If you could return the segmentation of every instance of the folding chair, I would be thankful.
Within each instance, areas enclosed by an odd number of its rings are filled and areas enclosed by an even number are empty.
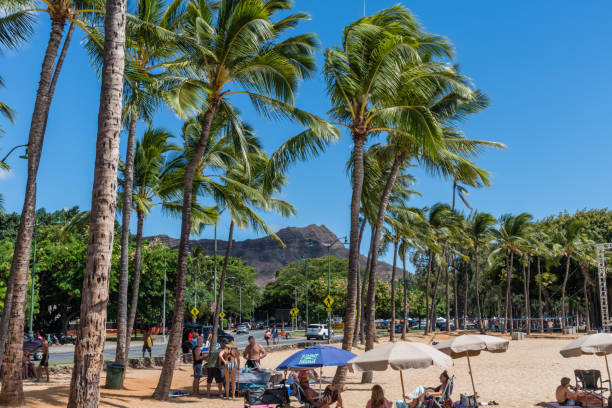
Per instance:
[[[602,380],[601,376],[601,372],[598,370],[574,370],[576,385],[580,387],[586,394],[593,396],[601,400],[601,406],[604,407],[604,401],[603,392],[609,391],[609,388],[603,387],[603,383],[607,383],[610,385],[610,380]]]
[[[442,394],[438,397],[434,397],[427,402],[427,407],[433,407],[444,408],[446,399],[451,399],[452,394],[454,385],[454,376],[451,376],[446,383],[445,388]]]
[[[298,402],[304,406],[304,408],[316,408],[307,400],[305,392],[304,390],[297,381],[295,383],[290,386],[295,388],[295,395],[298,400]]]

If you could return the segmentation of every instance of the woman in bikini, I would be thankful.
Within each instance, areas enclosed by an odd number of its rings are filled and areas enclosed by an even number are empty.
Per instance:
[[[230,391],[230,385],[232,389],[231,393],[232,399],[236,399],[236,393],[238,384],[237,381],[238,374],[240,367],[240,359],[238,351],[233,341],[220,353],[219,357],[220,361],[225,365],[225,395],[226,399],[229,399]]]

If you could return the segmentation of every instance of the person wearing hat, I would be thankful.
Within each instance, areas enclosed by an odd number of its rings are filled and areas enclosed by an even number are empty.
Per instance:
[[[240,358],[239,353],[233,340],[219,353],[219,359],[224,366],[225,388],[225,398],[229,400],[230,390],[231,389],[232,400],[236,398],[237,382],[238,373],[240,369]]]
[[[223,388],[224,384],[222,367],[222,362],[219,357],[221,352],[223,351],[227,342],[225,338],[220,340],[221,348],[219,349],[210,349],[208,353],[207,374],[207,395],[210,399],[210,390],[213,378],[217,384],[220,398],[223,396]]]

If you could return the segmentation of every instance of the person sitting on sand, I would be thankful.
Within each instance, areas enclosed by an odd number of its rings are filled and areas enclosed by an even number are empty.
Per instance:
[[[343,408],[341,393],[347,390],[346,386],[338,384],[328,385],[325,389],[322,396],[310,387],[308,377],[302,375],[299,379],[299,383],[304,392],[304,396],[311,405],[317,408],[329,408],[331,404],[336,403],[336,407]]]
[[[37,371],[36,373],[35,367],[30,357],[30,351],[26,349],[23,353],[22,359],[23,377],[24,379],[28,379],[31,373],[38,378],[37,375]]]
[[[423,403],[427,399],[441,396],[445,391],[449,376],[447,372],[443,371],[439,377],[440,381],[439,386],[426,388],[422,386],[419,386],[408,395],[403,397],[406,400],[411,400],[410,408],[416,408],[419,403]]]
[[[374,385],[372,388],[371,399],[366,403],[366,408],[392,408],[393,404],[385,398],[383,388],[379,385]]]
[[[562,406],[582,406],[582,402],[579,401],[579,396],[577,392],[580,388],[571,386],[570,382],[570,378],[566,377],[561,378],[561,384],[557,387],[556,392],[556,399],[558,403]]]

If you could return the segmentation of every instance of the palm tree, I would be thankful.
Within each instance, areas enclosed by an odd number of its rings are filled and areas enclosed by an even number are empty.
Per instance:
[[[122,208],[127,209],[132,208],[132,184],[134,168],[134,147],[138,120],[145,120],[150,124],[156,108],[164,94],[158,84],[162,83],[166,73],[164,66],[167,62],[176,57],[179,50],[180,37],[176,33],[180,28],[180,22],[184,14],[183,0],[175,0],[167,5],[162,0],[138,0],[134,11],[127,22],[124,82],[124,122],[128,132],[125,160],[123,169],[124,179],[122,201]],[[121,250],[117,316],[117,345],[115,359],[116,363],[125,365],[128,353],[129,339],[127,308],[128,304],[129,254],[129,230],[131,211],[123,211],[122,216]],[[103,55],[103,35],[100,31],[93,29],[86,45],[95,68],[100,69]]]
[[[529,235],[531,251],[536,258],[538,289],[538,308],[539,330],[542,334],[544,331],[544,318],[542,296],[542,281],[541,260],[543,259],[546,261],[553,258],[552,250],[550,247],[551,238],[541,225]]]
[[[103,353],[106,325],[106,307],[108,300],[108,282],[111,265],[114,230],[121,122],[123,85],[126,3],[120,0],[107,0],[105,16],[105,43],[101,81],[101,90],[98,120],[98,130],[92,194],[92,201],[86,267],[84,273],[78,342],[75,348],[74,363],[68,403],[68,408],[97,407],[99,403],[100,372],[104,363]]]
[[[588,286],[594,287],[595,285],[590,276],[589,270],[593,265],[597,265],[594,252],[595,242],[585,237],[583,237],[578,244],[574,255],[579,264],[583,278],[583,291],[586,327],[587,331],[591,330],[590,312],[588,292]]]
[[[299,21],[308,18],[304,13],[291,14],[277,21],[273,20],[277,12],[292,8],[289,0],[258,2],[223,0],[217,2],[205,1],[190,1],[185,22],[186,37],[192,41],[184,61],[173,68],[180,73],[194,74],[181,80],[182,86],[177,87],[172,100],[179,110],[190,90],[200,90],[206,94],[200,117],[201,133],[184,173],[182,198],[183,200],[175,302],[170,339],[166,350],[164,367],[153,397],[162,401],[167,399],[175,363],[180,347],[183,318],[184,292],[188,252],[188,241],[191,228],[191,204],[193,196],[193,183],[198,165],[208,145],[212,122],[218,112],[229,112],[231,105],[230,95],[242,94],[248,96],[256,110],[272,117],[288,117],[310,128],[286,142],[284,152],[275,159],[275,163],[302,154],[308,156],[326,144],[336,133],[335,129],[323,121],[294,107],[293,98],[299,82],[310,75],[314,68],[313,54],[316,43],[314,35],[306,34],[290,37],[283,41],[278,40],[285,30],[296,27]]]
[[[350,217],[350,237],[348,287],[345,317],[343,348],[350,351],[352,343],[357,281],[359,277],[359,249],[357,245],[359,230],[359,213],[362,194],[364,171],[363,151],[369,137],[383,132],[402,133],[407,129],[413,130],[415,138],[423,138],[418,142],[426,149],[432,149],[440,143],[440,132],[434,118],[422,106],[404,106],[398,97],[402,87],[403,74],[409,65],[417,61],[424,51],[437,57],[448,58],[453,54],[450,45],[440,37],[424,33],[422,28],[405,7],[395,6],[358,20],[344,29],[341,47],[327,49],[325,53],[325,75],[332,104],[331,115],[337,124],[349,130],[353,143],[352,159],[354,163]],[[340,367],[336,374],[336,380],[343,379],[346,370]]]
[[[36,180],[50,105],[75,24],[83,26],[80,17],[88,17],[94,10],[83,1],[57,0],[46,3],[46,9],[33,2],[10,0],[2,3],[0,9],[0,46],[16,48],[33,33],[34,12],[47,12],[51,19],[51,30],[43,61],[28,137],[28,173],[20,223],[9,274],[9,283],[5,298],[2,323],[0,327],[0,338],[5,339],[7,330],[14,332],[9,336],[7,345],[10,356],[3,360],[4,340],[0,349],[0,358],[4,361],[3,387],[0,393],[0,403],[23,404],[24,400],[21,376],[21,364],[24,309],[28,270],[36,204]],[[57,59],[66,21],[72,21],[63,48]],[[14,309],[12,305],[21,305]]]
[[[158,128],[149,128],[144,134],[141,140],[136,142],[133,177],[134,188],[132,192],[133,197],[130,201],[137,215],[137,223],[136,244],[134,266],[134,273],[132,283],[132,294],[126,332],[131,334],[135,320],[138,302],[139,286],[142,262],[142,242],[144,219],[149,213],[153,205],[163,181],[161,176],[165,162],[165,154],[177,148],[168,143],[173,136],[166,130]],[[123,186],[128,184],[126,179],[128,176],[127,163],[121,163],[119,185],[121,189],[119,197],[121,202],[125,203],[122,196],[127,193]],[[126,335],[123,341],[124,350],[129,350],[131,335]],[[127,210],[121,207],[123,213]],[[121,341],[118,336],[117,342]]]
[[[291,216],[295,214],[294,206],[286,202],[272,197],[272,193],[278,193],[286,182],[284,175],[276,174],[270,179],[266,173],[268,159],[263,152],[259,151],[249,154],[247,163],[229,169],[224,176],[225,186],[216,189],[215,197],[221,207],[227,209],[230,217],[229,235],[220,279],[219,291],[217,295],[215,313],[213,317],[213,330],[211,344],[216,344],[218,332],[219,316],[226,278],[227,268],[231,251],[234,227],[245,228],[249,226],[254,229],[263,231],[276,240],[281,246],[286,247],[282,241],[257,214],[257,210],[271,210],[279,213],[284,216]],[[271,179],[273,180],[266,188]]]
[[[7,119],[12,123],[14,123],[14,119],[15,111],[11,108],[5,103],[1,101],[0,102],[0,116],[4,116]],[[5,84],[1,76],[0,77],[0,87],[4,87],[6,85]],[[0,126],[0,135],[4,134],[4,129]],[[3,162],[5,161],[0,161],[0,167],[1,169],[3,165],[7,164]]]
[[[468,220],[468,228],[467,232],[472,244],[473,250],[475,276],[474,279],[474,288],[476,299],[478,320],[480,329],[483,330],[482,319],[481,306],[479,294],[479,266],[480,262],[479,255],[479,250],[488,244],[492,238],[493,227],[496,223],[495,218],[490,214],[482,212],[474,212]]]
[[[564,225],[561,231],[560,231],[555,235],[554,239],[561,247],[561,253],[566,257],[565,268],[565,272],[561,290],[561,299],[562,313],[561,324],[563,330],[566,326],[566,290],[569,273],[571,259],[572,255],[576,250],[579,244],[584,237],[583,231],[585,230],[586,226],[582,221],[574,219]]]
[[[492,230],[495,241],[497,242],[498,248],[491,253],[490,257],[500,252],[504,254],[506,262],[506,285],[505,308],[505,316],[503,328],[504,333],[507,329],[508,318],[510,318],[510,329],[512,332],[513,328],[511,302],[511,281],[515,254],[521,255],[521,246],[525,241],[532,217],[526,213],[522,213],[517,216],[513,216],[509,214],[502,215],[498,221],[498,229]]]

